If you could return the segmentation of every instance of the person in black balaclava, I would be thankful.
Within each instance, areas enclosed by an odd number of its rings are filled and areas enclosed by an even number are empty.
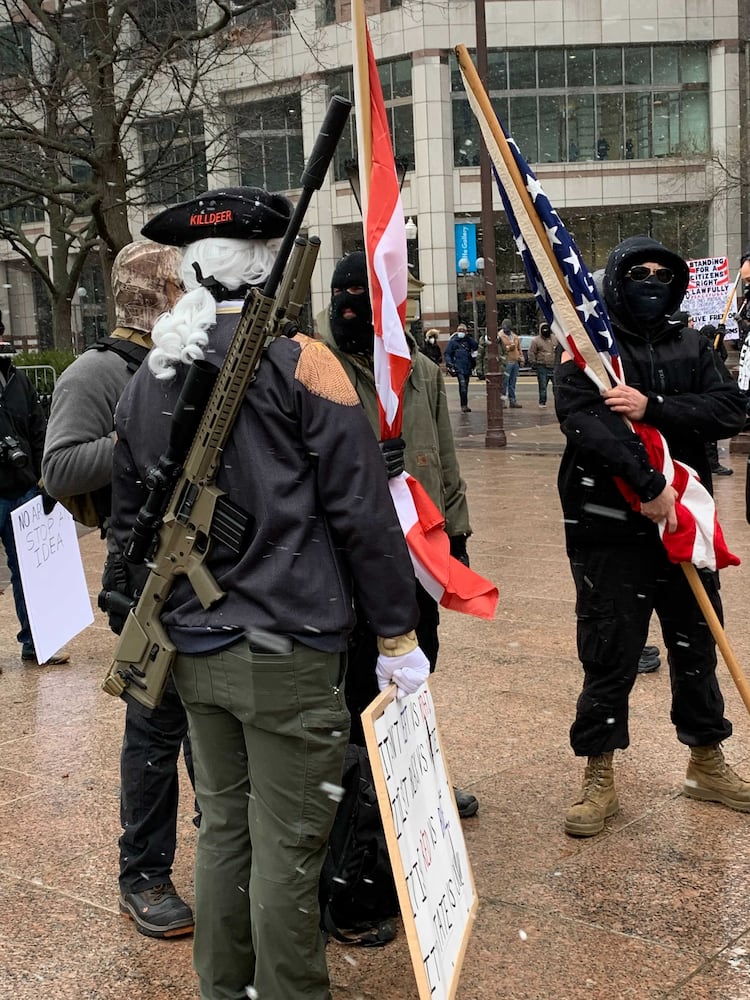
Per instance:
[[[361,252],[353,252],[343,257],[337,264],[332,275],[331,286],[332,291],[329,320],[332,334],[338,348],[346,354],[367,357],[373,357],[374,331],[372,320],[372,309],[369,296],[367,292],[368,280],[365,254]]]
[[[651,466],[642,443],[622,418],[651,424],[664,434],[673,457],[694,468],[709,491],[712,480],[704,442],[729,437],[741,431],[745,421],[744,402],[736,385],[719,367],[710,344],[694,330],[668,322],[684,297],[690,273],[684,260],[651,238],[631,237],[612,250],[604,273],[603,294],[622,359],[626,384],[600,392],[565,352],[555,378],[555,406],[567,443],[557,478],[564,517],[567,549],[577,592],[577,641],[585,677],[569,739],[575,755],[588,758],[580,798],[565,813],[565,831],[572,836],[595,836],[619,807],[612,766],[614,751],[629,746],[628,702],[653,610],[657,613],[668,654],[671,679],[671,714],[678,740],[691,749],[683,794],[750,813],[750,784],[735,774],[724,759],[720,746],[732,733],[717,680],[715,643],[681,567],[669,562],[656,525],[664,521],[667,532],[676,529],[675,492],[660,471]],[[700,574],[716,614],[722,619],[717,573],[703,570]],[[630,509],[614,479],[621,479],[641,500],[640,514]]]
[[[445,529],[450,539],[451,554],[468,565],[467,539],[471,533],[465,483],[461,477],[446,400],[445,384],[440,368],[419,351],[413,338],[407,333],[412,365],[403,393],[403,437],[381,443],[387,474],[394,477],[405,469],[418,480],[445,518]],[[373,359],[374,332],[365,253],[356,250],[339,260],[332,275],[330,307],[317,317],[319,332],[339,360],[365,410],[374,434],[380,437],[380,428]],[[349,642],[346,698],[352,717],[351,742],[365,745],[359,714],[378,693],[373,678],[373,666],[377,652],[374,635],[365,615],[360,613]],[[417,597],[420,613],[416,636],[434,671],[437,662],[439,646],[439,612],[437,602],[417,582]],[[463,819],[475,815],[479,807],[478,799],[469,792],[456,789],[455,794],[459,814]]]

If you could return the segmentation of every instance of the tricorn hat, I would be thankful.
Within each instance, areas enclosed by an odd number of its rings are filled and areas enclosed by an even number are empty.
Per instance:
[[[269,239],[283,236],[291,219],[293,204],[286,197],[254,187],[227,187],[205,192],[193,199],[167,208],[148,222],[141,230],[143,236],[158,243],[175,246],[185,246],[202,239],[221,237],[240,239]]]

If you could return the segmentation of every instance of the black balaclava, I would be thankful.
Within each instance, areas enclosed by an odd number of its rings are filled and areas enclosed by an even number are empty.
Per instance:
[[[684,259],[649,236],[633,236],[625,239],[609,254],[602,285],[605,305],[616,328],[650,340],[677,333],[679,329],[669,322],[669,317],[681,306],[689,281],[689,271]],[[640,283],[626,276],[630,268],[648,262],[652,262],[672,270],[674,277],[670,284],[662,284],[654,276]]]
[[[374,339],[374,329],[372,323],[372,310],[368,288],[368,278],[365,253],[359,251],[347,255],[338,262],[334,270],[331,283],[332,295],[329,315],[332,334],[335,341],[340,350],[348,354],[369,356],[373,355]],[[363,286],[367,291],[354,295],[346,290],[353,286]],[[344,313],[350,309],[354,315],[345,319]],[[333,289],[339,289],[339,293],[334,293]]]
[[[669,285],[661,282],[654,276],[642,281],[634,281],[628,278],[624,278],[623,289],[623,296],[634,318],[648,326],[663,321],[668,312],[671,299],[671,291]]]

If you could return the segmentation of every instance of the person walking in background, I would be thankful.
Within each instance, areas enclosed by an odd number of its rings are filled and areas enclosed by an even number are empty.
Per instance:
[[[405,469],[418,480],[445,518],[445,530],[449,537],[451,554],[468,565],[467,540],[471,533],[465,483],[460,472],[449,415],[442,372],[419,355],[411,337],[407,334],[413,366],[404,386],[402,439],[382,444],[389,475],[397,475]],[[367,414],[374,436],[380,437],[380,424],[374,370],[374,332],[365,253],[357,252],[342,257],[332,275],[330,308],[318,317],[318,331],[341,363]],[[349,670],[345,694],[352,716],[352,741],[365,745],[359,716],[377,694],[372,670],[377,655],[376,638],[364,614],[359,614],[349,644]],[[417,595],[420,611],[417,638],[429,660],[431,672],[436,668],[439,646],[439,608],[436,600],[417,582]],[[479,806],[476,796],[456,788],[454,792],[460,817],[465,818],[475,815]]]
[[[150,332],[154,323],[182,295],[181,256],[178,249],[142,241],[129,244],[116,255],[111,273],[116,325],[110,337],[96,343],[63,372],[55,386],[42,466],[45,487],[54,497],[86,497],[103,536],[107,541],[107,561],[103,576],[104,591],[125,591],[129,568],[110,530],[112,460],[115,440],[114,415],[119,396],[152,347]],[[170,678],[159,707],[147,713],[132,699],[126,700],[124,731],[120,759],[120,817],[123,830],[119,842],[119,910],[133,921],[139,933],[152,938],[169,938],[193,932],[193,911],[179,896],[170,878],[176,849],[179,790],[178,763],[184,744],[186,769],[194,785],[194,774],[185,710]],[[110,613],[110,625],[119,633],[123,622]]]
[[[555,354],[557,342],[552,336],[550,327],[548,323],[542,322],[539,328],[539,333],[533,337],[529,349],[529,363],[536,374],[538,385],[539,407],[544,408],[547,404],[547,398],[548,384],[552,382],[555,363]]]
[[[447,344],[444,356],[447,372],[458,379],[459,395],[460,403],[462,412],[467,413],[471,412],[468,402],[468,388],[472,372],[474,371],[478,349],[478,344],[468,333],[466,325],[461,322]]]
[[[442,352],[438,342],[439,330],[432,328],[426,331],[424,344],[421,349],[421,353],[438,365],[442,365],[443,357]]]
[[[696,332],[671,325],[668,318],[683,299],[690,276],[685,260],[647,236],[627,239],[610,253],[604,276],[604,299],[613,327],[627,382],[601,393],[565,352],[555,377],[555,404],[566,444],[558,475],[558,487],[563,511],[567,551],[576,588],[577,641],[584,677],[569,740],[576,757],[587,757],[581,795],[565,814],[565,832],[572,836],[593,837],[619,809],[613,769],[614,750],[629,747],[629,701],[653,610],[657,612],[668,656],[671,680],[671,716],[678,740],[690,750],[683,794],[750,812],[750,783],[737,776],[724,759],[720,744],[732,734],[716,674],[716,644],[681,567],[669,561],[657,525],[676,530],[675,490],[648,459],[641,441],[622,419],[650,424],[663,433],[673,457],[693,468],[709,491],[712,483],[704,442],[736,434],[745,422],[744,402],[736,385],[718,371],[711,347]],[[719,620],[723,617],[716,572],[698,571]],[[614,480],[623,482],[641,502],[636,514]]]
[[[513,330],[511,320],[507,318],[502,321],[499,333],[499,338],[502,344],[505,357],[505,371],[503,377],[502,402],[509,402],[510,408],[519,408],[523,406],[516,400],[516,386],[523,354],[521,347],[519,335]]]
[[[193,958],[203,1000],[252,996],[282,1000],[331,1000],[318,896],[320,873],[338,802],[326,790],[340,785],[350,723],[344,697],[347,638],[354,624],[353,596],[355,592],[378,639],[377,684],[412,693],[428,676],[430,666],[413,633],[418,619],[413,567],[389,492],[381,454],[359,401],[340,365],[324,344],[291,330],[267,344],[222,452],[216,484],[248,513],[249,530],[239,553],[216,541],[207,552],[206,567],[224,593],[221,600],[204,609],[185,576],[177,578],[160,620],[177,649],[173,677],[187,712],[195,760],[196,792],[202,813],[195,864],[196,921]],[[221,364],[232,341],[248,290],[266,283],[276,257],[267,241],[284,235],[293,212],[289,200],[255,187],[214,190],[159,214],[144,227],[144,235],[157,241],[185,247],[182,274],[188,293],[153,328],[153,351],[126,387],[117,408],[113,472],[112,532],[123,546],[147,497],[145,477],[167,448],[174,409],[192,358]]]
[[[12,364],[14,353],[12,346],[1,341],[5,328],[0,317],[0,536],[5,552],[20,630],[17,635],[23,661],[36,663],[37,659],[24,594],[13,531],[11,513],[40,493],[40,479],[45,436],[45,416],[35,388],[25,374]],[[70,657],[66,650],[60,650],[45,662],[50,665],[60,665],[68,662]],[[49,510],[46,496],[44,500],[45,513]]]

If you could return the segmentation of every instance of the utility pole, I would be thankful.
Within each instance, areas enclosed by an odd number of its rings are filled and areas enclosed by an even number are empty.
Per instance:
[[[497,276],[493,205],[493,183],[489,155],[483,137],[480,141],[480,180],[482,235],[482,251],[484,259],[484,280],[488,368],[486,378],[486,398],[487,426],[485,444],[487,448],[505,447],[507,443],[504,427],[501,395],[502,385],[499,362],[497,310]],[[477,71],[483,86],[487,89],[488,73],[488,63],[485,0],[475,0]]]

